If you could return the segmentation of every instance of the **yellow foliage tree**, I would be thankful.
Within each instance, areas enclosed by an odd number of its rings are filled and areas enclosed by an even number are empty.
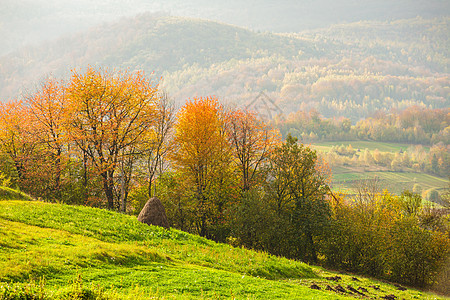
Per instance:
[[[33,134],[37,142],[42,148],[44,157],[48,162],[48,173],[50,173],[52,178],[48,184],[52,185],[50,189],[56,194],[53,196],[60,200],[61,194],[61,179],[64,166],[64,160],[63,153],[66,143],[63,124],[64,115],[65,95],[63,83],[49,78],[43,82],[37,92],[28,96],[25,100],[27,105]]]
[[[216,184],[220,184],[221,180],[225,179],[224,175],[229,167],[230,157],[230,147],[227,140],[224,128],[224,115],[222,107],[216,98],[212,97],[205,98],[195,98],[187,102],[181,109],[177,115],[177,122],[175,126],[175,136],[174,140],[175,148],[171,156],[175,168],[183,174],[188,183],[192,186],[196,201],[196,224],[198,232],[201,236],[207,236],[208,219],[214,204],[210,195],[210,192],[213,187],[217,189]]]
[[[84,154],[89,157],[102,179],[104,191],[107,199],[109,209],[114,208],[114,174],[121,160],[132,154],[132,149],[142,140],[143,134],[152,127],[155,116],[155,104],[159,94],[157,85],[152,82],[141,72],[113,72],[89,67],[85,73],[73,72],[66,91],[67,102],[65,108],[66,128],[70,138]]]

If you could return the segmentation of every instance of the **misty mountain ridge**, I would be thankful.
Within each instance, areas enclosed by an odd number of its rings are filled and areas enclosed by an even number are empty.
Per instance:
[[[83,0],[72,1],[66,0],[3,0],[0,4],[0,34],[2,41],[0,48],[0,55],[6,54],[29,44],[33,44],[82,31],[105,22],[114,22],[123,17],[131,17],[144,12],[169,14],[175,16],[191,17],[212,20],[256,30],[275,32],[298,32],[309,29],[323,28],[336,24],[357,22],[362,20],[381,21],[387,21],[412,18],[419,16],[426,18],[449,16],[450,10],[450,2],[443,0],[399,0],[395,1],[387,0],[362,0],[358,1],[348,0],[333,1],[329,0],[285,0],[281,1],[259,0],[240,1],[236,0],[223,1],[199,0],[186,1],[178,0],[129,0],[125,1],[111,0],[99,0],[95,1]]]
[[[291,34],[262,33],[218,22],[148,13],[95,27],[77,35],[63,38],[35,47],[28,47],[0,58],[0,97],[4,100],[30,91],[47,75],[67,78],[72,68],[83,68],[90,65],[120,69],[143,70],[148,74],[155,72],[155,78],[163,77],[163,86],[178,103],[192,96],[216,95],[228,102],[245,103],[250,101],[263,91],[287,112],[315,108],[325,115],[364,116],[377,109],[401,108],[410,105],[424,105],[428,107],[447,107],[449,98],[448,53],[448,40],[449,18],[396,20],[391,22],[366,21]]]
[[[24,82],[35,82],[44,76],[51,74],[58,77],[67,76],[70,69],[96,65],[114,68],[121,68],[142,69],[149,73],[156,72],[158,78],[164,72],[171,72],[181,69],[186,66],[195,65],[205,67],[233,59],[238,60],[275,54],[286,56],[292,56],[297,54],[299,49],[310,53],[314,47],[300,40],[267,33],[258,33],[235,26],[215,22],[196,19],[166,16],[148,13],[139,15],[133,18],[126,18],[116,22],[98,26],[77,35],[61,38],[51,42],[42,44],[37,47],[28,46],[14,53],[0,57],[0,73],[6,71],[3,78],[10,79],[13,83],[17,78]],[[5,81],[1,86],[2,90],[1,96],[5,96],[5,90],[8,86]],[[7,93],[10,97],[15,95]]]

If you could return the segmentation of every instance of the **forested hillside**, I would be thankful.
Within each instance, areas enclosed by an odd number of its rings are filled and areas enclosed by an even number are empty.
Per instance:
[[[226,1],[210,0],[194,0],[190,1],[174,0],[157,1],[137,0],[118,1],[114,0],[99,0],[95,1],[83,0],[74,1],[66,0],[1,0],[0,5],[0,35],[2,39],[0,46],[0,55],[6,54],[26,45],[54,39],[60,36],[71,34],[105,22],[111,22],[121,17],[132,16],[144,12],[169,14],[175,16],[192,17],[218,21],[257,30],[263,30],[279,32],[298,32],[305,29],[322,28],[332,24],[365,20],[376,20],[380,21],[409,18],[420,16],[427,18],[446,16],[450,5],[444,0],[400,0],[396,1],[384,0],[373,1],[369,0],[358,1],[346,0],[337,1],[327,0],[305,1],[287,0],[276,2],[268,0],[252,0],[248,1],[230,0]]]
[[[168,17],[160,17],[156,15],[146,15],[94,28],[87,32],[71,38],[64,38],[37,48],[31,47],[11,55],[6,56],[1,59],[1,70],[3,81],[0,86],[2,90],[2,98],[16,96],[18,88],[22,88],[23,82],[35,82],[41,77],[51,73],[56,76],[66,74],[74,67],[82,67],[88,64],[120,68],[143,69],[150,73],[154,71],[160,76],[165,72],[172,72],[185,69],[193,65],[208,68],[212,65],[234,60],[238,61],[270,55],[280,55],[284,57],[292,57],[301,49],[311,55],[314,48],[313,44],[272,34],[260,34],[237,27],[211,22],[191,19]],[[294,42],[292,46],[286,47],[290,42]]]
[[[0,237],[2,248],[0,252],[0,299],[40,299],[45,300],[72,299],[234,299],[360,299],[363,293],[366,297],[391,299],[386,296],[393,296],[404,299],[446,299],[435,294],[350,274],[340,274],[300,262],[246,249],[218,243],[174,229],[167,230],[156,226],[148,226],[137,221],[135,217],[95,208],[44,203],[36,201],[7,201],[0,193],[0,227],[5,230]]]
[[[438,108],[447,107],[449,98],[448,58],[447,42],[444,33],[448,31],[448,20],[415,20],[387,23],[365,23],[351,24],[312,33],[304,33],[289,37],[295,40],[299,39],[313,45],[316,51],[312,55],[299,49],[299,53],[293,57],[274,55],[237,62],[229,62],[213,66],[207,69],[194,66],[176,73],[167,73],[164,77],[168,88],[178,98],[184,98],[195,91],[200,94],[215,94],[240,103],[254,99],[260,91],[265,91],[286,113],[299,110],[307,111],[314,107],[325,117],[346,116],[355,121],[379,109],[388,111],[393,108],[401,109],[411,105],[417,105]],[[387,31],[391,37],[387,40],[382,39]],[[373,33],[365,32],[368,26]],[[440,30],[431,29],[437,26]]]
[[[262,90],[277,103],[285,113],[314,108],[325,117],[344,116],[356,121],[377,110],[402,109],[412,105],[434,108],[446,108],[449,102],[448,45],[449,18],[427,19],[418,18],[400,21],[384,22],[361,22],[287,35],[260,33],[233,26],[213,22],[146,14],[95,28],[71,38],[64,38],[36,47],[30,47],[0,58],[0,96],[3,101],[33,89],[35,84],[45,76],[51,74],[57,77],[66,76],[71,68],[81,68],[89,64],[141,70],[163,77],[162,85],[179,104],[189,97],[215,94],[226,102],[243,104],[251,102]]]

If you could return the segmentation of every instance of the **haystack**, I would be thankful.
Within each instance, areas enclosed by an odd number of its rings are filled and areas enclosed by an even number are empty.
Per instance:
[[[149,199],[141,211],[138,217],[138,221],[145,223],[149,225],[153,225],[160,226],[165,228],[169,228],[169,225],[165,211],[165,209],[161,202],[157,197],[154,197]]]

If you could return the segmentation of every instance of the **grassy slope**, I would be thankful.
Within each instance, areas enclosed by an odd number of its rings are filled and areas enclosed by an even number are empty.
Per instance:
[[[0,200],[31,200],[31,197],[28,195],[24,193],[8,187],[0,186]]]
[[[335,282],[329,282],[322,277],[334,275],[327,271],[298,262],[261,253],[220,244],[176,230],[168,230],[139,223],[134,217],[98,209],[27,201],[0,201],[0,282],[15,283],[23,287],[31,279],[38,280],[45,276],[45,291],[55,296],[66,297],[76,284],[82,284],[111,298],[144,298],[154,295],[165,298],[207,298],[270,299],[343,299],[353,296],[323,290],[327,284],[337,286]],[[350,275],[341,275],[341,286],[366,287],[369,296],[380,296],[394,294],[405,299],[430,298],[434,296],[413,290],[399,291],[393,286],[360,277],[361,282],[353,281]],[[319,291],[308,288],[313,281],[323,288]],[[6,283],[0,284],[0,300],[4,289]],[[381,291],[368,287],[377,284]]]

